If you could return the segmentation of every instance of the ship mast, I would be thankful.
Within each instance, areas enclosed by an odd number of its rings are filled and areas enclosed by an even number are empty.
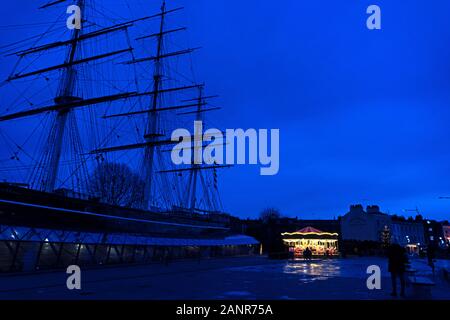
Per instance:
[[[161,205],[158,201],[163,198],[168,208],[180,204],[191,211],[201,210],[197,189],[201,184],[206,206],[216,211],[217,205],[209,193],[209,186],[203,174],[205,170],[211,170],[215,173],[217,169],[229,167],[228,165],[208,165],[192,163],[188,168],[163,168],[156,168],[161,155],[161,146],[176,145],[180,141],[174,141],[167,137],[161,126],[161,112],[171,112],[183,109],[196,109],[177,113],[178,116],[195,114],[195,120],[202,120],[203,113],[219,109],[218,107],[204,108],[207,104],[206,100],[217,96],[203,96],[203,84],[191,83],[179,86],[163,87],[164,60],[191,53],[199,48],[188,48],[166,52],[164,47],[166,35],[185,30],[185,27],[165,29],[166,16],[183,8],[166,9],[166,2],[163,0],[160,11],[156,14],[124,22],[88,32],[83,32],[79,29],[74,29],[73,34],[68,40],[49,43],[11,53],[10,55],[17,55],[20,59],[28,55],[41,54],[46,51],[63,48],[67,49],[66,62],[35,70],[16,72],[16,66],[5,82],[10,82],[51,72],[61,71],[58,89],[53,104],[18,111],[0,116],[0,122],[15,120],[50,113],[55,117],[46,141],[43,155],[33,168],[32,177],[38,188],[47,192],[53,192],[58,187],[57,182],[65,146],[66,136],[73,138],[74,134],[78,135],[75,110],[116,101],[149,96],[151,100],[148,107],[133,110],[135,103],[128,112],[106,115],[102,118],[127,117],[141,115],[145,117],[145,132],[137,142],[113,146],[107,146],[110,140],[106,139],[95,149],[87,153],[79,153],[81,145],[74,146],[77,150],[72,154],[93,155],[140,149],[143,151],[144,187],[143,195],[144,207],[150,209]],[[80,57],[79,53],[84,41],[117,32],[125,31],[139,22],[159,17],[159,27],[158,32],[138,37],[134,40],[156,38],[156,51],[154,55],[137,58],[132,53],[132,60],[123,62],[121,64],[153,63],[153,82],[150,90],[142,92],[134,91],[118,92],[107,95],[83,98],[75,96],[84,94],[76,92],[77,74],[78,67],[93,62],[133,52],[130,42],[127,47],[87,57]],[[175,180],[184,172],[189,172],[189,183],[177,189],[184,191],[184,195],[178,195],[178,199],[169,199],[164,197],[164,190],[157,188],[158,175],[173,175]],[[163,105],[162,95],[198,89],[199,95],[194,99],[181,100],[182,104]],[[81,12],[86,11],[86,0],[76,0]],[[41,8],[53,7],[63,1],[58,0],[47,4]],[[168,185],[165,176],[162,183]]]
[[[153,172],[155,149],[157,146],[153,143],[156,137],[160,135],[158,122],[159,120],[159,115],[156,111],[158,108],[158,103],[160,99],[160,87],[162,75],[162,69],[161,60],[163,44],[164,28],[164,24],[166,13],[166,4],[164,0],[161,7],[159,33],[156,35],[157,39],[157,44],[156,53],[154,61],[153,88],[152,102],[148,117],[147,131],[145,135],[146,142],[150,143],[145,148],[144,162],[145,172],[144,202],[149,209],[152,205],[153,198],[152,196]]]
[[[146,115],[146,125],[144,137],[144,142],[132,144],[99,148],[91,151],[91,154],[114,152],[142,148],[144,153],[144,161],[143,165],[144,177],[144,206],[149,209],[158,206],[158,199],[155,186],[156,182],[156,174],[162,173],[164,170],[158,171],[155,169],[161,146],[179,143],[170,139],[164,138],[165,134],[160,126],[160,112],[173,111],[180,109],[190,108],[199,106],[197,102],[185,104],[169,106],[162,106],[162,94],[167,93],[202,88],[204,84],[194,84],[176,87],[163,88],[162,81],[164,76],[163,64],[163,60],[190,53],[198,48],[189,48],[181,50],[169,52],[164,52],[164,44],[165,36],[169,34],[185,30],[185,27],[170,29],[165,29],[165,19],[168,14],[184,8],[177,8],[166,11],[166,2],[163,0],[160,12],[151,17],[160,17],[158,32],[136,38],[138,40],[152,38],[156,38],[156,50],[155,55],[134,59],[125,63],[132,64],[148,62],[153,62],[153,83],[152,90],[146,94],[151,95],[151,101],[149,107],[144,110],[133,111],[117,114],[107,115],[103,118],[124,117],[128,117],[134,115]]]
[[[177,115],[197,114],[196,118],[200,120],[200,113],[217,109],[218,108],[203,109],[206,97],[200,97],[189,100],[181,100],[186,104],[162,105],[162,96],[166,94],[204,88],[203,84],[192,83],[173,87],[163,87],[164,68],[163,62],[175,57],[192,53],[199,48],[189,48],[166,52],[164,46],[166,35],[185,30],[185,27],[165,29],[166,16],[184,8],[166,9],[166,2],[162,1],[161,10],[156,14],[124,22],[85,33],[77,28],[68,40],[52,42],[11,53],[21,59],[27,56],[38,54],[57,49],[67,48],[66,60],[62,63],[27,71],[31,64],[17,73],[17,64],[7,79],[6,83],[32,77],[42,78],[46,74],[52,72],[61,72],[58,89],[53,100],[53,104],[24,109],[11,113],[0,115],[0,122],[8,121],[52,113],[54,118],[44,145],[43,152],[33,168],[31,175],[31,186],[47,192],[53,192],[58,186],[58,179],[63,159],[63,152],[66,147],[66,142],[76,149],[71,154],[81,159],[69,159],[80,164],[75,170],[83,169],[85,160],[79,156],[142,149],[144,154],[144,207],[151,208],[159,205],[157,192],[164,192],[156,188],[157,174],[175,174],[187,169],[171,170],[167,168],[156,168],[156,163],[160,158],[161,147],[179,143],[166,137],[160,123],[161,119],[160,112],[168,112],[196,107],[196,111],[188,111]],[[142,92],[134,91],[120,92],[107,95],[83,98],[77,88],[78,68],[92,62],[115,58],[119,55],[134,52],[128,40],[128,47],[91,56],[79,57],[84,41],[117,32],[125,31],[139,22],[159,17],[159,30],[155,33],[142,36],[135,40],[156,38],[156,51],[154,55],[137,58],[132,53],[132,60],[123,62],[122,64],[152,63],[153,78],[152,89]],[[90,108],[98,104],[149,96],[151,100],[149,107],[118,114],[106,115],[102,118],[125,117],[144,114],[146,122],[142,142],[113,146],[105,146],[110,140],[106,138],[97,148],[86,154],[80,149],[78,128],[76,124],[77,109]],[[183,205],[187,208],[196,206],[195,192],[197,181],[202,178],[198,171],[212,168],[196,165],[193,175],[192,199]],[[87,4],[86,0],[76,0],[81,12],[86,11]],[[52,1],[40,8],[47,8],[58,5],[61,1]],[[162,197],[169,207],[180,202],[168,203],[166,198]],[[177,200],[182,201],[181,197]]]
[[[218,168],[226,168],[231,167],[226,165],[222,166],[215,164],[212,166],[206,166],[196,163],[194,155],[205,147],[202,145],[198,145],[194,142],[192,165],[189,169],[190,175],[187,192],[187,197],[189,201],[186,206],[193,214],[196,210],[206,212],[214,212],[219,211],[219,204],[214,196],[210,198],[209,190],[210,188],[205,180],[204,171],[209,169],[213,171],[213,175],[216,176]],[[203,88],[199,88],[199,95],[197,99],[197,108],[195,112],[195,121],[202,121],[203,125],[204,125],[203,113],[208,111],[217,110],[218,108],[203,109],[203,106],[206,105],[205,99],[214,98],[218,96],[213,96],[205,97],[203,94]],[[203,196],[208,210],[204,210],[200,209],[197,195],[198,181],[200,178],[201,193]],[[215,141],[214,144],[222,146],[224,141]],[[216,181],[214,181],[214,189],[217,190]],[[197,133],[201,135],[204,133],[202,132]]]
[[[62,145],[68,116],[71,111],[71,108],[63,108],[57,111],[55,126],[52,130],[54,134],[50,134],[48,142],[51,151],[47,172],[47,176],[42,185],[45,192],[54,192],[60,162]],[[67,63],[68,64],[60,81],[60,91],[58,95],[54,100],[56,105],[63,105],[79,99],[74,96],[74,90],[76,78],[76,71],[73,64],[76,55],[78,40],[81,30],[75,27],[71,43],[68,49],[69,55]],[[83,17],[84,4],[84,0],[78,0],[77,4],[80,9],[81,17]]]
[[[59,87],[53,100],[54,104],[7,114],[0,116],[0,122],[13,120],[53,112],[55,117],[44,145],[44,152],[34,167],[31,175],[32,185],[43,191],[52,192],[57,188],[58,175],[61,164],[62,150],[65,145],[66,135],[70,141],[66,141],[76,150],[77,158],[81,153],[79,142],[79,134],[74,109],[84,107],[90,107],[97,104],[138,97],[153,95],[153,92],[140,92],[132,91],[88,98],[84,98],[75,96],[76,81],[78,77],[76,65],[82,66],[88,63],[128,53],[132,51],[131,47],[87,57],[79,57],[80,47],[84,41],[112,33],[126,30],[136,22],[153,18],[153,16],[133,20],[85,33],[80,29],[75,28],[69,40],[53,42],[8,54],[17,56],[21,59],[27,56],[41,53],[54,49],[67,48],[67,57],[63,63],[27,72],[16,72],[17,64],[7,79],[6,83],[34,76],[41,76],[50,72],[61,71],[62,75],[59,79]],[[80,9],[80,13],[85,12],[86,0],[78,0],[77,5]],[[56,1],[47,4],[41,8],[51,7],[62,1]],[[83,162],[76,169],[84,168]]]
[[[194,149],[192,155],[192,162],[189,182],[187,196],[191,195],[190,196],[189,207],[185,206],[193,212],[196,208],[197,196],[197,182],[198,174],[200,173],[198,169],[199,169],[200,165],[195,163],[195,155],[198,150],[195,146],[197,142],[194,142]],[[202,113],[201,111],[204,104],[203,98],[203,88],[199,88],[199,95],[197,103],[197,108],[195,116],[195,121],[202,121]],[[201,131],[199,134],[203,134]]]

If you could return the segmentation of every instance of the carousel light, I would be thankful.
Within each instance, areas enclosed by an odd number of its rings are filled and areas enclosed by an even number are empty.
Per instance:
[[[288,232],[284,232],[286,233],[282,233],[282,235],[327,235],[338,236],[338,233],[320,232],[294,232],[290,233]]]

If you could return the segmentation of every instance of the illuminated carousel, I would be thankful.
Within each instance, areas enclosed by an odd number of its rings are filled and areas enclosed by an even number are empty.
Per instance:
[[[313,256],[331,256],[338,255],[338,233],[325,232],[311,227],[306,227],[302,229],[294,232],[286,232],[281,234],[283,238],[283,243],[289,247],[289,251],[294,253],[296,257],[302,256],[305,249],[308,248],[311,250]]]

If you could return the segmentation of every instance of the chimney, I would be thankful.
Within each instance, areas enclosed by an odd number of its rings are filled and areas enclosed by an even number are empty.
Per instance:
[[[350,208],[350,212],[363,212],[364,210],[363,211],[363,206],[361,204],[357,204],[355,205],[351,205]]]
[[[367,213],[380,213],[380,209],[378,205],[368,205],[366,209]]]

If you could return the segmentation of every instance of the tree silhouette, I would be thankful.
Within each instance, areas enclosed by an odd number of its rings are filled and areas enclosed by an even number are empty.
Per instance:
[[[261,220],[266,223],[267,222],[279,219],[281,216],[281,215],[278,209],[270,207],[265,209],[260,213],[260,220]]]
[[[103,162],[97,166],[93,173],[91,185],[94,192],[100,200],[102,202],[114,205],[133,208],[142,208],[143,204],[144,181],[139,176],[139,175],[132,171],[130,167],[123,163]]]

